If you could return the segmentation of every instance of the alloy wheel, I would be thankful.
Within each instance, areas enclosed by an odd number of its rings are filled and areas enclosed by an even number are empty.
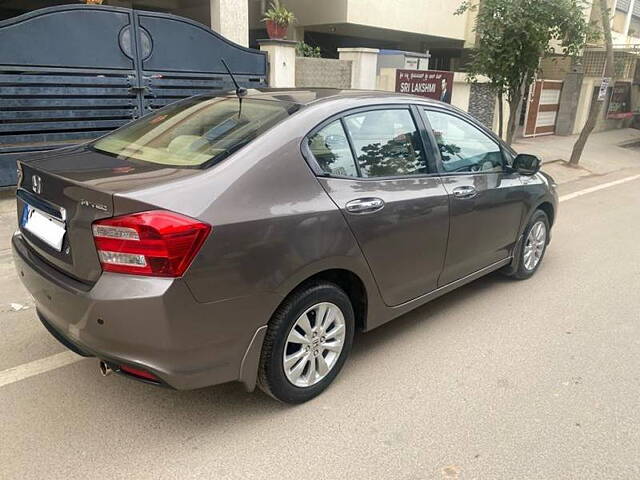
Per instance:
[[[294,386],[305,388],[322,381],[336,364],[343,349],[346,331],[344,315],[338,306],[332,303],[322,302],[307,309],[294,323],[287,337],[283,355],[283,366],[286,377]]]
[[[527,270],[531,271],[535,269],[541,260],[546,245],[547,231],[546,224],[542,221],[537,221],[529,231],[526,241],[523,254],[524,265]]]

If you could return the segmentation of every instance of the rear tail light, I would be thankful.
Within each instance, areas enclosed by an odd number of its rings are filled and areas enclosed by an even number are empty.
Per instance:
[[[150,211],[96,221],[92,227],[94,240],[102,267],[104,271],[138,275],[169,277],[178,277],[183,275],[211,231],[211,226],[188,217],[166,211]]]

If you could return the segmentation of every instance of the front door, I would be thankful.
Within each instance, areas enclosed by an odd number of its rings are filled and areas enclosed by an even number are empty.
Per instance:
[[[524,137],[531,137],[554,134],[556,130],[557,118],[560,106],[560,100],[563,81],[547,80],[538,80],[532,87],[530,93],[526,111],[525,120]]]
[[[470,121],[461,116],[433,108],[424,110],[440,152],[440,168],[444,184],[450,199],[450,226],[448,246],[444,267],[437,285],[442,286],[506,259],[511,255],[523,217],[525,208],[523,187],[518,174],[509,170],[506,164],[506,158],[499,143]]]
[[[448,195],[440,178],[429,165],[422,142],[424,132],[419,132],[409,107],[386,107],[370,110],[360,110],[330,122],[311,134],[308,140],[309,151],[325,175],[318,179],[343,214],[354,234],[371,269],[385,303],[394,306],[413,299],[436,288],[445,255],[449,223]]]

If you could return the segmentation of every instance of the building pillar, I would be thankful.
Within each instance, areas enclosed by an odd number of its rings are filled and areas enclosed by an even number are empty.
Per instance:
[[[248,21],[248,0],[210,0],[211,28],[218,33],[231,41],[243,46],[247,47],[249,42]]]
[[[625,37],[628,37],[633,14],[634,10],[635,3],[640,0],[631,0],[628,12],[625,21],[623,32],[622,32]]]
[[[584,73],[577,71],[573,71],[566,74],[562,88],[559,109],[557,113],[556,126],[556,135],[567,136],[573,134],[576,122],[576,113],[579,109],[579,104],[583,83]]]
[[[351,88],[356,89],[360,89],[371,90],[376,89],[377,73],[377,63],[379,50],[371,48],[338,48],[339,56],[340,60],[348,60],[352,62]]]
[[[295,88],[296,41],[286,40],[264,39],[266,40],[257,40],[261,51],[267,52],[269,65],[268,72],[268,79],[269,87],[276,88]]]
[[[496,94],[492,89],[490,83],[471,83],[470,86],[467,112],[474,117],[488,128],[493,129],[495,123],[495,112],[497,104]],[[454,82],[453,90],[455,91],[456,86]]]

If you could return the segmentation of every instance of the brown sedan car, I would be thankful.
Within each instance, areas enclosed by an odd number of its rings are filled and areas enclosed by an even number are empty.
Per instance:
[[[539,171],[538,158],[516,154],[470,116],[445,104],[411,96],[369,91],[307,90],[259,90],[244,95],[200,96],[180,101],[90,143],[42,155],[19,164],[18,212],[20,226],[12,241],[17,270],[35,300],[39,318],[52,335],[78,354],[98,357],[103,374],[114,372],[140,380],[182,390],[239,380],[251,391],[257,384],[276,399],[293,403],[306,401],[322,392],[335,378],[349,355],[355,329],[368,331],[474,279],[498,269],[521,280],[534,274],[543,258],[558,205],[553,181]]]

